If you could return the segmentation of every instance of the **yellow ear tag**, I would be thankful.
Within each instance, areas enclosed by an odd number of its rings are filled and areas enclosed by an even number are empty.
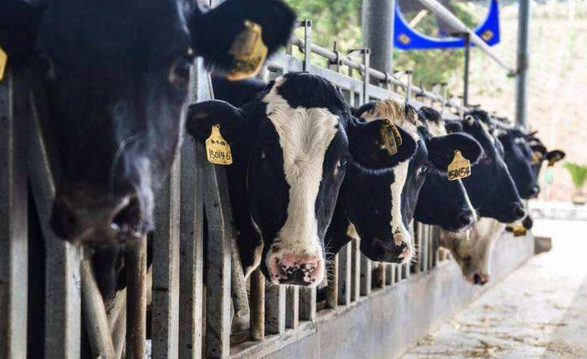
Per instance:
[[[267,47],[264,43],[262,37],[262,29],[260,25],[247,20],[244,24],[245,30],[236,37],[229,51],[230,54],[234,56],[234,60],[233,67],[226,77],[232,81],[240,80],[257,75],[260,71],[268,53]]]
[[[7,55],[1,47],[0,48],[0,81],[3,79],[7,63],[8,57]]]
[[[390,157],[398,153],[398,148],[402,143],[402,138],[400,133],[396,126],[390,120],[386,120],[384,124],[380,129],[380,137],[383,142],[380,146],[381,149],[386,149]]]
[[[231,165],[233,161],[230,147],[228,143],[222,136],[220,132],[220,125],[214,125],[212,128],[211,134],[205,142],[207,156],[208,162],[219,165]]]
[[[513,228],[513,233],[514,237],[526,236],[527,230],[521,223]]]
[[[454,156],[452,161],[449,165],[447,170],[448,174],[448,179],[451,181],[468,177],[471,175],[471,168],[470,161],[463,157],[461,152],[458,150],[454,150]]]

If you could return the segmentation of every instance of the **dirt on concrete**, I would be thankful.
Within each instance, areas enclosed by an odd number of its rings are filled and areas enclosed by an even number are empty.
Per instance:
[[[553,240],[553,250],[533,258],[503,281],[492,288],[471,307],[448,322],[420,342],[418,346],[406,354],[402,359],[473,358],[500,358],[517,359],[544,358],[587,359],[587,222],[548,221],[542,220],[535,223],[534,234],[542,236],[551,236]]]

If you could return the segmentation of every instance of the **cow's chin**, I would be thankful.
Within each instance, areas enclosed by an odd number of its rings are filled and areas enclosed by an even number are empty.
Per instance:
[[[263,261],[263,271],[266,277],[272,284],[279,285],[293,285],[307,287],[316,287],[324,280],[325,272],[325,260],[322,249],[318,247],[311,250],[290,249],[281,247],[272,246],[272,248],[267,252]]]

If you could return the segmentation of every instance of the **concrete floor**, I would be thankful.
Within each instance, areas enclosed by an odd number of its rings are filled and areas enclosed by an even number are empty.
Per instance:
[[[587,359],[587,222],[576,222],[542,220],[535,222],[534,234],[553,237],[553,250],[533,258],[502,282],[490,289],[476,303],[420,342],[418,346],[405,355],[402,359],[495,358],[521,359],[534,358],[576,358]]]

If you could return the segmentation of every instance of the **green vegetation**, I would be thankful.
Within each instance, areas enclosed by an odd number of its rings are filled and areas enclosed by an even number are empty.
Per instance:
[[[577,190],[581,190],[585,185],[587,181],[587,166],[574,163],[570,162],[565,162],[564,166],[568,171],[572,179],[574,185]]]
[[[360,48],[362,43],[361,32],[361,12],[362,0],[347,0],[343,1],[323,0],[289,0],[288,2],[297,10],[299,19],[309,19],[313,21],[312,37],[315,44],[331,49],[335,40],[338,44],[339,50],[344,52],[353,49]],[[395,63],[394,68],[398,70],[410,69],[414,70],[414,84],[430,87],[434,83],[447,82],[451,76],[463,67],[463,50],[458,50],[401,51],[396,50],[394,54]],[[458,17],[468,25],[474,27],[478,18],[469,7],[459,3],[453,3],[452,8]],[[417,30],[427,34],[434,33],[438,27],[434,16],[426,15],[419,24]],[[409,20],[417,14],[406,14]]]

